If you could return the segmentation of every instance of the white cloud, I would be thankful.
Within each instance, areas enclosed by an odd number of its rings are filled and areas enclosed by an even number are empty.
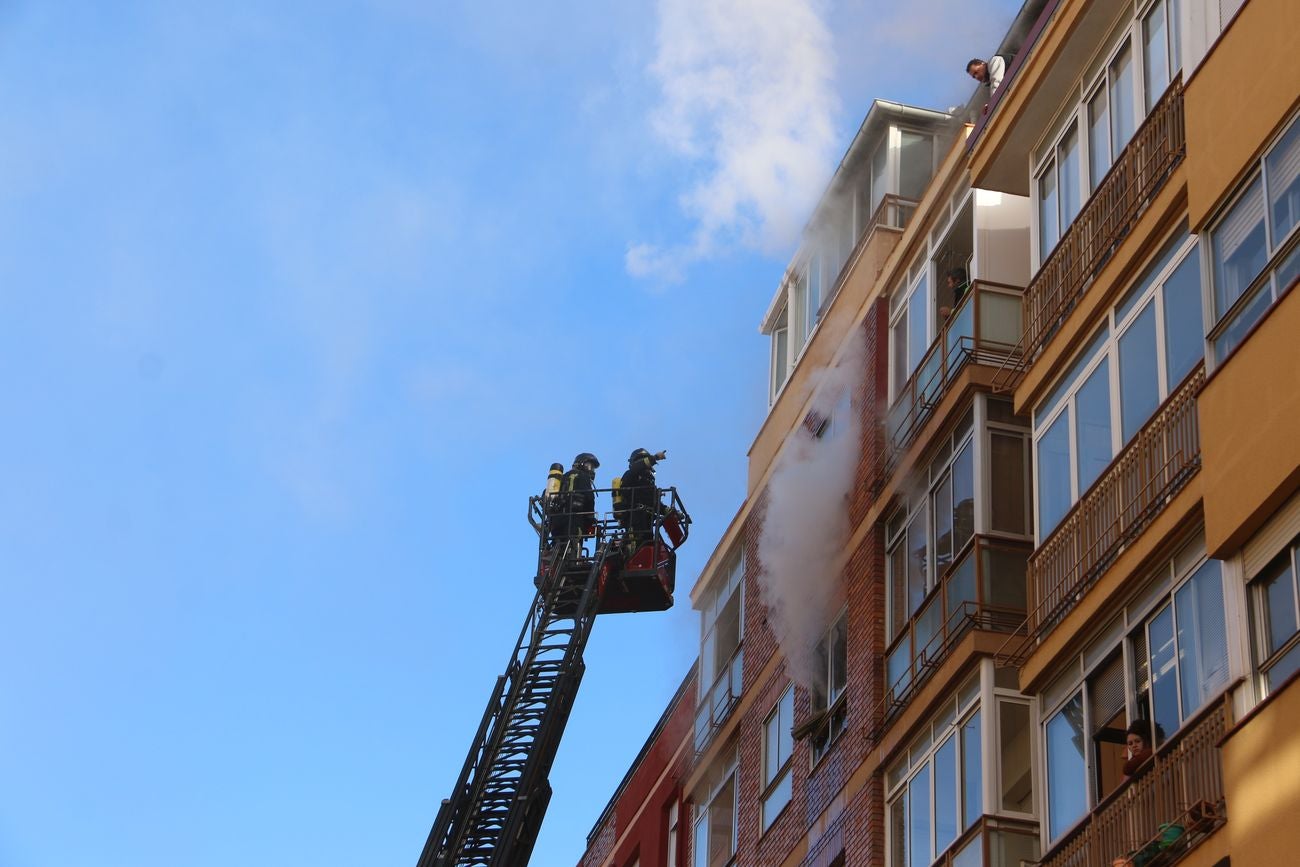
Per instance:
[[[652,129],[667,146],[699,169],[700,175],[680,197],[680,205],[695,226],[690,240],[665,248],[642,243],[630,245],[625,263],[632,276],[674,279],[693,261],[709,258],[737,245],[773,253],[793,244],[833,166],[837,101],[833,85],[834,62],[830,33],[816,4],[807,0],[659,0],[657,52],[650,70],[662,89],[662,100],[652,117]]]

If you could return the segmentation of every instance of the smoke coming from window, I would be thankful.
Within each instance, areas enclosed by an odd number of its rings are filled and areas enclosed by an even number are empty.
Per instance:
[[[812,418],[827,421],[820,437],[803,425],[789,438],[777,461],[768,485],[766,509],[758,543],[759,585],[770,625],[787,660],[790,677],[806,687],[814,682],[820,671],[815,648],[837,612],[843,596],[840,572],[850,528],[848,508],[856,477],[860,448],[860,407],[854,402],[864,367],[865,343],[859,334],[848,339],[847,351],[836,366],[820,371],[808,388],[813,391]]]
[[[667,248],[639,242],[629,247],[624,264],[631,275],[678,281],[687,266],[739,246],[771,252],[783,251],[793,244],[833,166],[836,144],[833,124],[838,102],[834,87],[834,58],[829,30],[812,0],[659,0],[657,54],[649,70],[660,86],[663,97],[652,118],[653,131],[664,144],[688,161],[696,177],[680,198],[681,209],[695,223],[691,239]]]

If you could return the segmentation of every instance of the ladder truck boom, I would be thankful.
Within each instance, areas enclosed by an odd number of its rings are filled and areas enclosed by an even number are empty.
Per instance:
[[[520,867],[527,864],[551,796],[549,774],[585,669],[583,654],[596,615],[671,608],[675,577],[675,549],[686,540],[690,520],[674,488],[656,489],[655,508],[640,522],[630,522],[624,512],[616,518],[584,514],[579,534],[557,537],[551,530],[559,524],[572,530],[578,523],[571,514],[558,514],[552,498],[531,497],[528,518],[539,536],[536,591],[504,673],[498,677],[452,795],[443,801],[416,867]]]

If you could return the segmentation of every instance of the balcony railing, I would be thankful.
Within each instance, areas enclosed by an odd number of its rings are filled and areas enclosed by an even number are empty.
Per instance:
[[[742,693],[743,645],[736,649],[728,662],[722,668],[697,709],[694,724],[694,743],[697,756],[703,753],[710,743],[719,727],[725,723]]]
[[[925,356],[895,399],[887,418],[887,430],[891,451],[896,455],[905,449],[915,438],[962,369],[968,364],[1001,365],[1018,352],[1015,345],[1022,330],[1022,288],[986,281],[976,281],[958,306],[951,312]]]
[[[1029,559],[1030,634],[1041,636],[1063,618],[1131,540],[1137,537],[1163,510],[1170,500],[1200,468],[1201,454],[1195,397],[1205,379],[1203,366],[1198,366],[1136,435]]]
[[[1022,627],[1025,619],[1025,568],[1030,544],[979,535],[969,542],[893,643],[886,656],[886,679],[889,686],[871,716],[873,727],[872,739],[876,740],[930,676],[952,652],[961,638],[972,629],[1011,633]]]
[[[1168,863],[1173,855],[1187,851],[1225,820],[1226,811],[1221,759],[1218,743],[1230,725],[1230,701],[1226,693],[1222,700],[1210,704],[1190,724],[1157,750],[1150,766],[1131,782],[1110,794],[1080,825],[1053,847],[1039,863],[1043,867],[1110,867],[1115,861],[1148,851],[1145,862],[1154,864],[1157,851],[1165,856],[1159,863]],[[1162,841],[1162,826],[1166,823],[1182,830],[1164,831],[1168,838]]]
[[[1077,303],[1088,283],[1107,261],[1185,154],[1185,131],[1181,75],[1168,88],[1030,282],[1024,296],[1026,325],[1020,357],[1005,365],[997,386],[1011,388],[1026,363],[1030,363]]]

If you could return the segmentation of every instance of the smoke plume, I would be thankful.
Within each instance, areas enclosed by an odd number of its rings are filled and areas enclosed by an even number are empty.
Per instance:
[[[834,62],[830,33],[813,0],[659,0],[657,54],[650,70],[662,88],[662,101],[652,120],[654,131],[661,140],[700,169],[703,175],[680,197],[681,208],[696,224],[690,241],[666,248],[642,243],[629,246],[624,264],[632,276],[677,280],[687,265],[723,252],[735,244],[774,253],[796,242],[804,215],[809,213],[832,168],[835,145],[833,119],[838,102],[833,88]]]
[[[757,548],[761,569],[758,578],[770,625],[785,656],[790,677],[806,687],[814,683],[820,673],[816,648],[843,596],[838,567],[850,530],[848,503],[854,484],[860,444],[860,409],[850,404],[862,377],[865,350],[860,336],[851,338],[848,350],[837,366],[821,371],[809,388],[815,390],[812,411],[816,419],[830,419],[828,430],[821,438],[802,426],[788,439],[769,480],[767,506]]]

